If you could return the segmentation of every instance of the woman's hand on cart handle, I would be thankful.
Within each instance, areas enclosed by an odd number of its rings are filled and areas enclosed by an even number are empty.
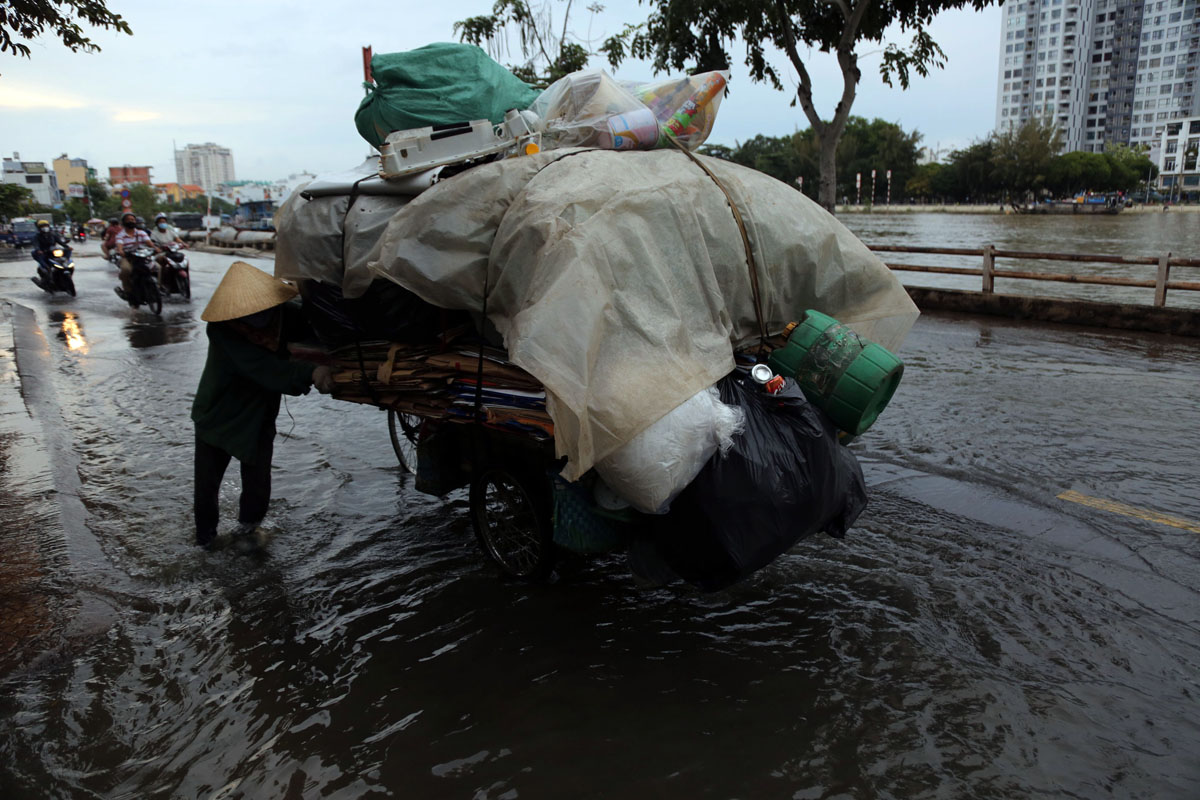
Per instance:
[[[322,365],[316,367],[313,372],[312,377],[313,383],[316,389],[322,394],[329,394],[334,387],[334,383],[331,369],[327,366]]]

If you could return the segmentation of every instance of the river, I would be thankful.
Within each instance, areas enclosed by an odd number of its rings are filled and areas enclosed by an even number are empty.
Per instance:
[[[96,258],[80,258],[78,299],[47,299],[29,284],[25,264],[0,264],[0,296],[8,298],[15,339],[0,339],[0,517],[5,585],[0,660],[0,798],[505,798],[582,797],[842,798],[1187,797],[1200,785],[1200,556],[1195,533],[1160,520],[1200,520],[1195,454],[1200,451],[1200,346],[1193,340],[934,315],[921,318],[902,350],[909,369],[892,407],[855,447],[868,478],[872,503],[843,542],[816,535],[748,581],[716,594],[635,585],[621,556],[568,560],[553,583],[535,586],[500,581],[474,547],[463,491],[441,499],[418,494],[394,462],[382,413],[320,397],[289,398],[280,420],[266,551],[252,557],[230,547],[208,554],[191,545],[191,427],[186,414],[207,350],[199,312],[230,258],[194,255],[194,304],[169,303],[160,319],[127,309],[112,295],[113,273]],[[1006,246],[1034,246],[1064,221],[912,216],[846,219],[865,236],[973,246],[993,231],[1012,231]],[[1141,517],[1060,500],[1067,491],[1147,510]],[[234,471],[221,498],[226,520],[236,512]],[[1181,225],[1184,215],[1117,224]],[[20,396],[11,358],[21,353]]]
[[[879,244],[950,248],[980,248],[989,243],[999,249],[1040,252],[1159,257],[1168,253],[1178,257],[1200,258],[1200,214],[1175,209],[1169,212],[1125,213],[1114,215],[1064,216],[960,213],[843,214],[839,219],[869,245]],[[1154,289],[1060,283],[998,278],[994,289],[999,292],[1143,304],[1153,303]],[[1061,273],[1132,277],[1153,281],[1157,272],[1154,265],[1079,264],[1061,261],[997,259],[996,268]],[[900,271],[901,280],[909,285],[980,290],[981,278]],[[887,253],[880,256],[889,263],[980,267],[980,257],[969,257]],[[1168,293],[1168,306],[1200,309],[1200,291],[1176,291]],[[1173,268],[1171,280],[1200,281],[1200,268]]]

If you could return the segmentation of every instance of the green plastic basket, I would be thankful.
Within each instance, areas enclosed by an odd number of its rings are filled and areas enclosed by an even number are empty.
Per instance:
[[[860,435],[873,424],[892,398],[901,380],[904,368],[901,360],[880,345],[863,339],[851,329],[829,316],[814,310],[807,310],[800,324],[792,332],[785,346],[772,352],[767,364],[777,373],[795,379],[808,400],[824,411],[838,428],[854,435]]]

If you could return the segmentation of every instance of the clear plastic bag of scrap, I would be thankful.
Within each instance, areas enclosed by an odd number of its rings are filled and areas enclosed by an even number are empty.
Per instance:
[[[710,71],[687,76],[642,83],[622,82],[622,86],[628,90],[650,110],[661,125],[668,130],[678,142],[693,151],[706,141],[712,131],[730,75],[729,71]]]
[[[692,150],[704,142],[711,131],[729,73],[713,72],[652,83],[620,83],[603,70],[593,69],[572,73],[556,81],[537,98],[529,110],[538,116],[544,149],[567,147],[592,147],[621,150],[645,150],[672,146],[671,138]]]

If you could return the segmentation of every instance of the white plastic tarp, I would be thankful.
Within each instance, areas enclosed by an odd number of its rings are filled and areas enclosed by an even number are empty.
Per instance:
[[[734,346],[758,335],[742,237],[721,188],[683,153],[668,151],[559,150],[480,166],[439,183],[393,215],[369,260],[369,269],[400,284],[431,303],[448,308],[481,310],[487,292],[487,314],[504,338],[510,359],[544,383],[558,450],[570,460],[563,476],[572,480],[680,404],[732,370]],[[792,188],[756,171],[716,159],[703,159],[729,191],[744,218],[756,261],[767,331],[777,332],[808,308],[820,309],[888,348],[897,348],[919,313],[889,269],[832,216]]]
[[[393,214],[409,202],[412,196],[433,183],[429,172],[409,177],[419,182],[385,181],[377,177],[377,159],[369,159],[358,167],[341,173],[320,176],[291,195],[275,214],[276,238],[275,276],[291,280],[314,280],[341,287],[346,296],[359,297],[376,276],[367,269],[367,258]],[[356,193],[354,205],[350,207],[351,191]]]

